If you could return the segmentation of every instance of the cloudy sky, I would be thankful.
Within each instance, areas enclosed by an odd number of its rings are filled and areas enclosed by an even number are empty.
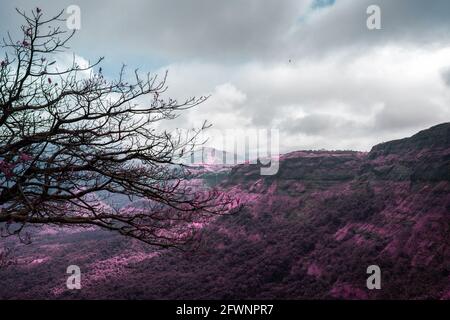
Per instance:
[[[427,127],[450,120],[450,1],[446,0],[284,0],[238,0],[216,1],[209,0],[91,1],[55,1],[44,0],[2,2],[0,12],[0,32],[17,29],[21,22],[13,7],[31,9],[38,5],[45,12],[52,14],[74,3],[81,8],[81,29],[72,41],[71,50],[83,59],[92,60],[105,55],[104,72],[108,77],[114,77],[122,63],[155,73],[169,72],[169,95],[180,98],[196,95],[212,94],[208,101],[174,120],[171,126],[186,127],[197,126],[207,119],[217,129],[240,128],[279,128],[282,151],[305,149],[343,149],[368,150],[376,143],[407,136]],[[367,6],[377,4],[381,10],[381,30],[369,30],[366,25]]]

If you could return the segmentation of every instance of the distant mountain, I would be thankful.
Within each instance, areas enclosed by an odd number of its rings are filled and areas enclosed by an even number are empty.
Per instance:
[[[180,163],[188,165],[196,166],[209,165],[216,165],[233,166],[240,163],[245,162],[242,156],[237,154],[209,147],[201,147],[199,148],[187,153],[181,158]]]
[[[418,133],[414,136],[377,145],[368,153],[345,151],[298,151],[281,156],[279,173],[273,176],[261,176],[258,165],[238,164],[221,174],[215,184],[224,190],[239,197],[246,207],[238,215],[221,218],[204,227],[200,248],[188,252],[162,251],[157,254],[147,247],[100,231],[86,231],[74,234],[46,235],[29,246],[16,247],[18,258],[29,262],[0,270],[0,298],[47,298],[224,299],[450,299],[450,123],[445,123]],[[76,263],[85,271],[86,286],[78,292],[64,291],[65,277],[63,266]],[[366,286],[368,265],[378,265],[381,270],[381,290],[369,290]]]
[[[373,147],[371,151],[372,156],[380,154],[395,153],[433,148],[436,149],[448,148],[450,141],[450,123],[443,123],[424,130],[423,130],[411,137],[379,144]]]

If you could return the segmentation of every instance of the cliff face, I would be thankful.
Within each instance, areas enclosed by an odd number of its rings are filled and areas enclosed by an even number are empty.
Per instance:
[[[93,240],[92,234],[59,236],[39,247],[49,258],[33,266],[19,266],[1,271],[0,297],[114,298],[213,299],[227,298],[246,299],[252,298],[315,299],[343,298],[349,299],[450,299],[450,122],[420,132],[412,137],[380,144],[373,147],[369,153],[351,152],[294,152],[281,156],[279,173],[274,176],[260,176],[258,166],[239,165],[221,177],[221,188],[240,197],[245,206],[241,214],[222,218],[205,227],[201,244],[196,250],[183,253],[169,251],[156,254],[135,244],[132,250],[113,236],[102,235]],[[62,287],[65,274],[54,276],[63,264],[76,262],[87,270],[85,289],[75,293],[54,289]],[[378,265],[382,273],[382,290],[367,290],[366,285],[368,265]],[[33,284],[26,271],[37,269],[50,274],[46,283]],[[56,253],[51,245],[63,238],[66,247]],[[110,274],[94,267],[101,262],[109,266]],[[22,255],[32,255],[33,250],[26,246]],[[76,243],[69,241],[70,237],[78,237]],[[25,288],[26,283],[32,290],[18,289]],[[88,256],[82,252],[93,253]]]
[[[271,255],[286,257],[282,289],[266,291],[273,297],[329,298],[448,298],[450,283],[450,125],[446,123],[420,132],[412,137],[377,145],[368,154],[352,152],[296,152],[282,156],[279,174],[272,177],[259,178],[257,168],[239,166],[233,169],[230,177],[224,184],[239,189],[244,198],[253,199],[255,193],[260,196],[247,208],[253,220],[245,224],[251,235],[266,227],[254,227],[262,220],[272,226],[278,223],[282,225],[260,237],[276,248]],[[383,290],[368,291],[365,287],[365,268],[371,264],[379,265],[383,273]],[[275,260],[275,256],[265,256],[265,261]],[[284,292],[289,287],[293,289],[291,295]],[[276,230],[284,230],[284,235],[280,232],[275,237]],[[316,285],[324,286],[318,290]],[[259,294],[265,296],[264,290]]]
[[[443,123],[421,131],[411,137],[379,144],[373,147],[370,154],[374,157],[381,154],[397,154],[410,151],[414,151],[434,149],[440,150],[449,148],[450,142],[450,123]]]
[[[420,181],[427,182],[450,181],[450,172],[449,168],[450,158],[450,123],[444,123],[422,131],[411,137],[380,144],[373,147],[368,157],[367,165],[367,169],[375,174],[376,178],[385,179],[409,180],[412,182]]]

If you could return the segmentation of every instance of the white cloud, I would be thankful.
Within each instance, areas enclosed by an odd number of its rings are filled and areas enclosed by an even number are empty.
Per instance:
[[[412,134],[418,130],[450,119],[450,90],[442,78],[442,71],[449,63],[450,47],[425,50],[415,47],[384,46],[376,48],[364,53],[350,53],[313,59],[303,59],[290,63],[265,64],[253,63],[227,68],[217,65],[195,63],[188,65],[167,66],[171,70],[169,82],[177,95],[183,92],[212,93],[211,99],[179,119],[180,123],[198,124],[209,118],[217,128],[261,128],[280,127],[283,149],[314,148],[368,149],[375,143]],[[191,75],[201,75],[188,83],[189,91],[182,85]],[[211,78],[201,76],[205,74],[212,74]]]
[[[237,0],[216,2],[197,0],[188,2],[158,1],[147,2],[134,0],[124,5],[118,2],[91,2],[80,0],[83,27],[77,38],[76,44],[94,57],[98,54],[112,56],[116,65],[131,59],[138,65],[160,57],[170,62],[159,69],[159,73],[169,70],[169,95],[182,99],[194,95],[213,94],[207,102],[189,111],[167,125],[173,127],[193,127],[208,119],[217,128],[262,128],[279,127],[283,151],[304,148],[358,149],[367,150],[375,143],[412,134],[425,127],[450,120],[450,24],[448,20],[450,2],[446,0],[428,2],[420,0],[378,0],[382,15],[382,30],[370,31],[366,28],[366,8],[372,1],[339,0],[333,5],[317,10],[310,10],[311,0],[265,1],[252,0],[243,2]],[[47,12],[53,10],[54,5],[47,0],[42,0],[39,5]],[[4,21],[13,22],[10,17],[4,17],[5,6],[0,14],[0,27]],[[72,3],[68,0],[60,6]]]

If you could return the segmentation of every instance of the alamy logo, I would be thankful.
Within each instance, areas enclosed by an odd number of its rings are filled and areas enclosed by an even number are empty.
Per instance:
[[[81,28],[81,10],[79,6],[75,5],[71,5],[67,7],[66,12],[69,16],[66,20],[66,25],[68,29],[73,30],[80,30]]]
[[[81,289],[81,270],[79,266],[75,265],[71,265],[67,267],[66,273],[71,275],[67,278],[66,285],[66,287],[70,290],[77,290]]]
[[[377,5],[369,5],[371,6],[367,7],[366,13],[369,15],[366,21],[367,28],[370,30],[380,30],[381,28],[381,10],[379,6]]]
[[[367,269],[367,274],[371,274],[370,275],[367,279],[366,284],[368,289],[370,290],[377,289],[381,289],[381,270],[379,266],[377,265],[369,265]]]
[[[245,130],[229,129],[225,130],[209,129],[207,133],[200,133],[199,141],[205,141],[212,138],[219,149],[225,151],[214,159],[216,164],[233,165],[244,163],[253,164],[261,164],[260,171],[260,175],[275,175],[279,169],[279,131],[276,129],[257,129]],[[208,154],[205,154],[205,148],[201,148],[200,152],[192,152],[188,161],[192,164],[198,164],[207,163]]]

